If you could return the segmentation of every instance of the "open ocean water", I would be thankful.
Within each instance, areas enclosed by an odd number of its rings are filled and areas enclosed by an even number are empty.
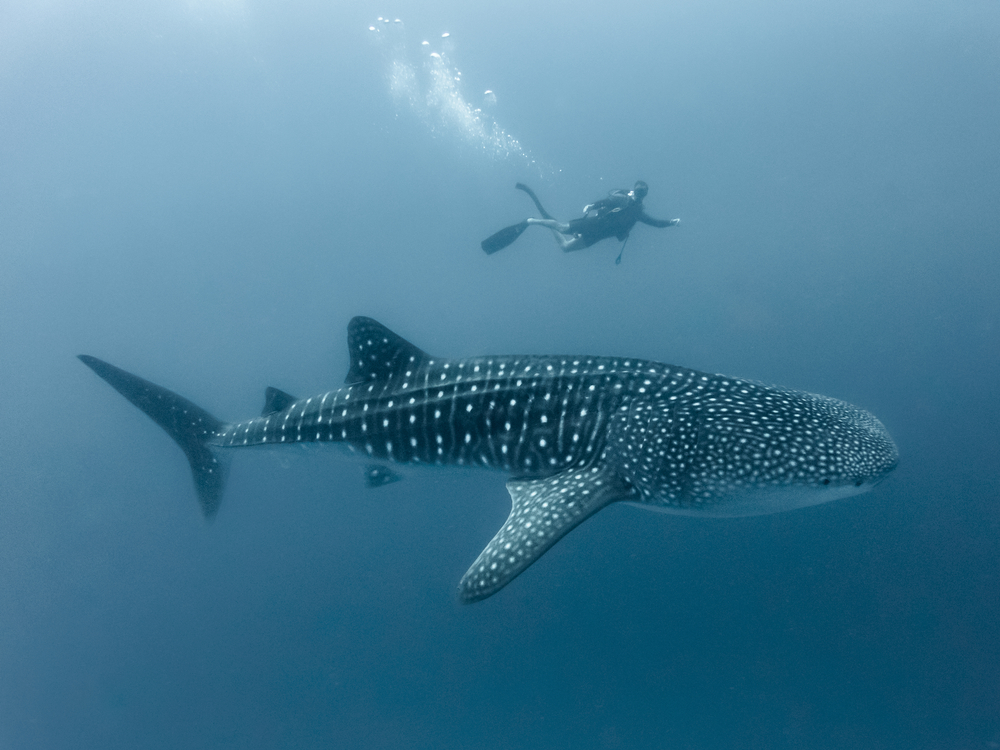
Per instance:
[[[164,748],[997,750],[1000,744],[1000,6],[995,0],[685,2],[260,2],[256,0],[10,1],[0,12],[0,748]],[[184,456],[163,432],[74,358],[88,352],[179,392],[226,421],[258,415],[268,384],[302,396],[338,387],[348,369],[345,327],[352,315],[371,315],[431,353],[456,357],[492,353],[629,355],[834,395],[874,412],[899,444],[900,467],[870,494],[773,516],[716,520],[662,515],[618,503],[595,515],[492,599],[461,606],[455,584],[509,513],[502,474],[446,468],[372,491],[335,449],[237,454],[219,517],[202,521]],[[567,255],[538,227],[493,257],[478,248],[483,237],[536,212],[514,182],[529,183],[558,218],[640,178],[650,183],[647,212],[683,222],[670,230],[637,225],[618,266],[615,240]]]

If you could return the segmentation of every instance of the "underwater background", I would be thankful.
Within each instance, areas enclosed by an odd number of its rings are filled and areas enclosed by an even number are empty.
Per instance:
[[[257,0],[15,1],[0,5],[0,577],[0,748],[834,748],[988,750],[1000,747],[1000,4],[993,0],[581,2],[261,2]],[[430,353],[455,357],[494,353],[628,355],[825,393],[873,411],[900,445],[900,467],[870,494],[774,516],[700,520],[615,505],[586,522],[494,598],[464,607],[455,585],[509,512],[502,474],[448,468],[370,491],[358,466],[334,450],[236,453],[220,515],[209,525],[200,516],[186,460],[169,437],[74,358],[88,352],[180,393],[224,420],[259,414],[266,385],[304,396],[338,387],[347,371],[346,323],[354,315],[371,315]],[[648,213],[683,222],[670,230],[637,225],[618,266],[615,240],[564,255],[546,230],[532,229],[505,251],[486,257],[478,242],[536,212],[514,182],[527,182],[559,219],[637,178],[649,182]]]

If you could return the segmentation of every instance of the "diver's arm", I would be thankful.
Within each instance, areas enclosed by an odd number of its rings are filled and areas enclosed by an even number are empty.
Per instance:
[[[668,220],[659,220],[649,216],[643,210],[639,216],[638,221],[651,226],[661,228],[672,226],[681,223],[679,218]]]

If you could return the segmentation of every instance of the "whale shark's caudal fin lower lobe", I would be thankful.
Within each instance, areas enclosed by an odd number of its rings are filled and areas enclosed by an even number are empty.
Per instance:
[[[225,482],[227,465],[212,450],[207,441],[223,425],[220,421],[196,405],[175,393],[129,373],[92,356],[79,355],[79,359],[164,429],[184,451],[190,463],[202,512],[210,520],[218,510]]]

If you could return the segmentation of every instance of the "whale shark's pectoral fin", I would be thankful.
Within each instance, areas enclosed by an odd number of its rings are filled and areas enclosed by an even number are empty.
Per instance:
[[[567,533],[602,508],[613,502],[632,499],[635,490],[612,472],[598,467],[566,471],[544,479],[507,481],[507,488],[513,501],[509,518],[459,582],[459,597],[464,604],[484,599],[494,594],[527,568]]]

